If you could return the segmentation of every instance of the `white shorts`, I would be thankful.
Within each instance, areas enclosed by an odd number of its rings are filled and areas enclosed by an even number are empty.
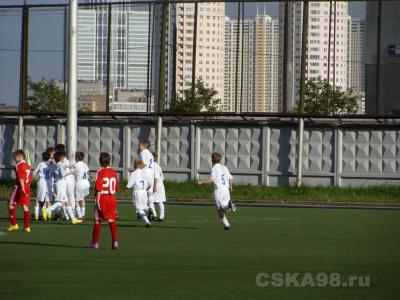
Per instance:
[[[154,203],[157,203],[166,202],[166,200],[165,189],[163,188],[159,188],[161,189],[158,189],[156,193],[154,195]]]
[[[148,208],[148,196],[146,191],[144,190],[135,190],[134,193],[134,204],[136,208],[138,211],[143,210],[147,210]]]
[[[75,200],[75,178],[71,175],[70,175],[65,178],[66,186],[66,193],[68,200],[73,201]]]
[[[48,186],[45,179],[43,178],[42,178],[38,181],[37,186],[37,191],[36,200],[40,202],[49,201],[50,201],[49,195],[49,191]]]
[[[230,197],[230,193],[228,189],[217,189],[215,190],[214,191],[214,198],[217,209],[222,209],[226,212],[229,208]]]
[[[63,201],[68,199],[67,197],[66,188],[66,184],[64,180],[58,180],[54,185],[54,191],[55,201]]]
[[[75,198],[77,201],[82,200],[89,195],[90,185],[89,181],[87,180],[80,180],[76,182],[75,189]]]

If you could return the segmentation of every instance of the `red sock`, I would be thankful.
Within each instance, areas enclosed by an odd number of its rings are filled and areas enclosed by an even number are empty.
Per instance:
[[[9,208],[9,213],[10,221],[11,225],[15,225],[17,224],[16,220],[15,209],[13,208]]]
[[[112,237],[112,241],[113,243],[117,241],[118,240],[117,227],[115,222],[109,222],[109,225]]]
[[[101,224],[94,223],[96,224],[94,224],[93,233],[93,238],[92,242],[93,244],[97,244],[98,243],[101,230]]]
[[[26,228],[30,226],[30,212],[28,211],[24,211],[24,228]]]

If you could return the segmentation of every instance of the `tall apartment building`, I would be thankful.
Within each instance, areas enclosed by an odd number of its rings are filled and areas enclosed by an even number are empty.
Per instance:
[[[200,78],[205,82],[206,86],[214,88],[218,93],[216,98],[221,99],[220,107],[224,107],[224,80],[225,42],[225,3],[221,2],[210,2],[208,3],[199,3],[198,8],[197,38],[196,59],[196,78]],[[175,5],[176,25],[176,93],[181,95],[184,90],[191,88],[192,83],[193,42],[194,24],[194,3],[178,3]]]
[[[255,27],[254,41],[255,45],[255,57],[254,92],[253,109],[257,112],[278,112],[278,87],[279,79],[278,75],[279,59],[279,24],[278,20],[273,20],[270,16],[257,14],[254,27]]]
[[[142,89],[147,89],[147,73],[149,53],[148,49],[149,37],[151,38],[151,31],[149,27],[149,23],[150,15],[148,10],[136,10],[135,6],[127,5],[116,5],[112,7],[111,22],[112,22],[111,31],[111,47],[110,66],[107,66],[108,24],[108,9],[104,6],[96,6],[80,7],[78,14],[78,73],[79,79],[98,80],[102,81],[106,84],[108,67],[110,67],[110,72],[111,80],[115,88]],[[88,3],[107,3],[107,1],[93,0]]]
[[[309,2],[309,18],[306,71],[306,80],[327,79],[328,73],[328,51],[330,51],[331,62],[329,83],[345,91],[348,86],[348,22],[349,18],[348,11],[348,2],[335,2],[332,8],[331,49],[328,49],[329,31],[329,1],[313,2]],[[289,60],[287,90],[287,98],[280,101],[286,101],[288,111],[297,106],[299,101],[301,48],[302,42],[301,34],[302,32],[302,14],[303,6],[302,2],[290,2],[288,18],[289,24],[289,35],[288,52]],[[284,4],[280,3],[280,53],[283,53]],[[336,15],[336,27],[334,23]]]
[[[231,20],[226,16],[225,27],[225,67],[224,76],[225,86],[224,95],[225,97],[223,109],[225,111],[235,111],[235,104],[237,105],[236,110],[245,112],[253,110],[254,88],[254,20],[244,20],[243,25],[241,21],[239,36],[239,49],[237,48],[238,32],[238,24],[237,20]],[[238,79],[238,85],[236,85],[236,79]],[[235,102],[236,94],[238,99]],[[235,68],[237,64],[239,68]]]
[[[279,24],[278,20],[274,20],[268,15],[257,13],[254,20],[244,20],[244,24],[240,26],[239,39],[239,51],[237,51],[238,31],[237,20],[231,20],[227,19],[225,30],[225,104],[224,109],[228,111],[234,111],[236,102],[238,106],[237,111],[244,111],[267,112],[277,112],[279,108],[278,104],[279,54]],[[238,70],[236,70],[236,59],[238,56]],[[236,87],[236,73],[238,78],[238,87]],[[235,102],[236,94],[239,99]]]
[[[348,62],[349,60],[348,69],[348,87],[353,89],[354,92],[360,94],[365,92],[365,40],[366,26],[365,19],[351,18],[349,21],[349,51]]]

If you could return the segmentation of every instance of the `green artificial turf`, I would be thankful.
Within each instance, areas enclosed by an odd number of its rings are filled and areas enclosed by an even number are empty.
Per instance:
[[[167,223],[154,223],[152,228],[144,228],[142,222],[136,220],[134,209],[130,204],[120,204],[118,210],[121,218],[118,222],[120,249],[110,250],[110,236],[108,226],[103,226],[100,250],[85,249],[91,237],[92,221],[88,220],[83,224],[73,226],[66,222],[32,222],[32,231],[29,235],[20,231],[6,234],[3,229],[9,224],[4,204],[0,210],[0,299],[233,299],[398,299],[400,290],[398,282],[400,275],[400,211],[373,210],[280,208],[251,208],[239,207],[235,214],[230,215],[232,230],[224,231],[213,207],[205,206],[167,206]],[[344,278],[350,275],[370,276],[370,288],[343,288],[323,287],[287,288],[257,287],[255,279],[258,273],[274,273],[339,273]]]
[[[400,204],[400,186],[351,187],[345,187],[341,188],[337,187],[310,187],[306,186],[298,187],[283,186],[277,187],[256,186],[248,185],[235,185],[232,194],[232,200],[239,202],[259,202],[263,203],[274,202],[309,202],[332,203],[368,203],[391,204]],[[198,186],[195,182],[190,181],[184,182],[170,182],[165,182],[167,198],[179,201],[211,200],[213,186],[209,185]],[[0,199],[8,199],[14,181],[9,178],[0,178]],[[132,198],[132,190],[126,190],[126,181],[121,181],[121,191],[118,195],[118,198]],[[31,186],[33,198],[35,194],[36,184],[34,181]],[[92,198],[94,193],[92,189],[91,196]]]

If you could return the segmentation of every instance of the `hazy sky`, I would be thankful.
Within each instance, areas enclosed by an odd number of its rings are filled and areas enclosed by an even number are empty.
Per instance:
[[[34,80],[39,80],[43,77],[47,79],[63,79],[63,10],[55,8],[51,11],[40,9],[31,10],[29,21],[30,28],[29,39],[29,59],[28,74]],[[0,104],[13,105],[17,105],[19,96],[19,70],[20,54],[21,14],[20,10],[1,9],[0,12],[0,83]],[[362,17],[365,16],[365,2],[353,2],[349,4],[349,15]],[[251,19],[255,16],[258,4],[249,2],[245,4],[245,18]],[[278,14],[278,3],[265,3],[266,13],[276,18]],[[235,19],[237,12],[237,4],[233,3],[226,4],[226,14]],[[68,3],[68,0],[28,0],[28,4]],[[0,0],[0,5],[18,5],[23,4],[24,0]],[[259,11],[262,12],[264,8],[263,3],[258,3]],[[80,3],[85,3],[85,0],[81,0]]]

